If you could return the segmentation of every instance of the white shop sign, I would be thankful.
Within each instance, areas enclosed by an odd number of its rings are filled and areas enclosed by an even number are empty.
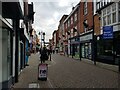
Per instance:
[[[92,33],[84,36],[82,36],[80,37],[80,41],[84,41],[92,39]]]

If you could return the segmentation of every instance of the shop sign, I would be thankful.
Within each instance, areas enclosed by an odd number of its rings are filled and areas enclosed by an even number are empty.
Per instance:
[[[87,34],[89,35],[82,36],[80,37],[80,41],[84,41],[92,39],[92,34]]]
[[[113,37],[113,26],[104,26],[103,29],[103,39],[112,39]]]

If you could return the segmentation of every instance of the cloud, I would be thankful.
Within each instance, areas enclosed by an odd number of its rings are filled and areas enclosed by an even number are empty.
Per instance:
[[[37,33],[38,35],[38,32],[42,31],[46,33],[46,39],[44,40],[48,41],[50,41],[48,40],[52,38],[52,35],[53,31],[58,29],[59,22],[61,18],[64,14],[70,14],[70,13],[72,9],[72,4],[71,6],[72,2],[74,4],[76,3],[77,5],[78,1],[79,0],[68,0],[70,1],[66,0],[43,0],[45,1],[41,0],[34,0],[34,1],[32,0],[28,0],[31,1],[33,1],[34,6],[35,15],[34,16],[34,22],[33,26]]]

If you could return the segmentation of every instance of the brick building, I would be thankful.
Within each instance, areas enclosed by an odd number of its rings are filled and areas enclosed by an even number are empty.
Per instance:
[[[58,31],[59,29],[59,51],[62,55],[65,50],[64,45],[65,47],[65,39],[64,41],[65,37],[64,24],[63,23],[65,19],[66,19],[68,15],[63,15],[59,22]]]
[[[79,48],[78,50],[79,46],[79,38],[78,37],[80,28],[79,30],[79,11],[80,3],[79,3],[74,7],[73,7],[71,12],[68,16],[64,21],[63,24],[64,22],[64,28],[65,34],[66,38],[65,36],[65,41],[67,41],[67,42],[64,47],[65,47],[65,52],[69,55],[73,55],[74,56],[78,54],[79,52]]]
[[[93,28],[94,30],[93,25],[93,4],[92,0],[90,1],[85,0],[81,0],[80,5],[80,58],[85,58],[92,59],[92,50],[93,46],[92,48],[93,44],[92,46],[93,42],[92,44],[93,40],[94,31]]]

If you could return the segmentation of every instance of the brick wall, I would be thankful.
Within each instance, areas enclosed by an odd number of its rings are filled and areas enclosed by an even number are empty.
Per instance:
[[[88,29],[91,29],[93,26],[93,2],[87,2],[87,13],[88,14],[84,15],[84,4],[83,0],[81,0],[80,5],[80,10],[79,8],[80,12],[79,10],[80,14],[80,23],[79,21],[80,27],[80,33],[83,33],[84,31],[84,25],[83,24],[84,20],[87,20],[88,25],[89,25]]]

